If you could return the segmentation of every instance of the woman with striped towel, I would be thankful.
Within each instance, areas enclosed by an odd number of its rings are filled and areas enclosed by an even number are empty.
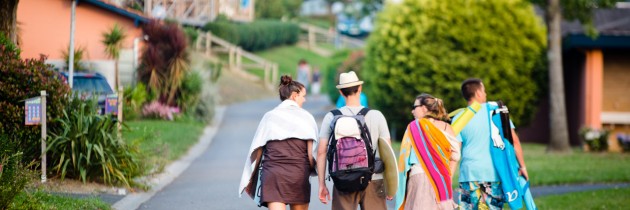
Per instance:
[[[458,206],[453,201],[452,176],[460,156],[460,144],[454,136],[452,129],[449,124],[450,120],[441,100],[425,93],[417,97],[412,108],[412,113],[416,119],[409,124],[403,138],[399,155],[399,185],[396,197],[396,209],[453,209]]]

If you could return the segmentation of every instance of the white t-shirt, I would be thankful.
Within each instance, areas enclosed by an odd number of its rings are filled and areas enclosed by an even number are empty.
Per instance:
[[[368,129],[370,133],[373,149],[376,153],[376,156],[379,157],[378,150],[378,138],[390,139],[390,135],[388,127],[386,120],[384,116],[380,111],[376,110],[370,110],[365,116],[365,122]],[[334,118],[333,114],[330,112],[325,115],[323,120],[320,128],[321,128],[319,135],[320,140],[322,139],[326,139],[326,142],[332,131],[331,130],[330,124],[333,118]],[[339,108],[342,114],[351,116],[356,114],[364,107],[362,106],[353,107],[346,106]],[[375,174],[372,176],[372,180],[383,179],[382,174]]]

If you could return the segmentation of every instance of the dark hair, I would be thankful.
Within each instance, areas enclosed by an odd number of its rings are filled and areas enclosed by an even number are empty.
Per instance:
[[[347,97],[351,95],[353,95],[357,93],[360,85],[355,86],[349,87],[348,87],[340,89],[341,92],[343,96]]]
[[[429,112],[425,117],[429,118],[433,118],[439,120],[447,122],[450,122],[450,118],[445,108],[444,107],[443,102],[442,100],[431,95],[426,93],[423,93],[416,97],[417,98],[415,99],[419,101],[419,105],[424,106],[426,107]]]
[[[281,81],[279,87],[279,94],[281,101],[283,101],[289,98],[293,92],[295,92],[300,93],[303,88],[305,88],[305,86],[299,82],[292,80],[292,77],[288,75],[285,75],[281,76]]]
[[[461,86],[461,90],[462,94],[466,101],[468,101],[475,95],[476,91],[480,90],[482,86],[482,82],[481,79],[473,78],[469,78],[463,82]]]
[[[298,64],[305,64],[308,62],[304,59],[300,59]]]

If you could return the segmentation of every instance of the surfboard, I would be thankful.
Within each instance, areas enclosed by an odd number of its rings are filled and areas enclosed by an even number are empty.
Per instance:
[[[476,113],[480,110],[481,106],[478,102],[473,102],[472,104],[463,110],[459,109],[457,110],[460,110],[456,113],[453,113],[453,115],[457,115],[461,112],[462,113],[460,117],[458,119],[451,123],[451,126],[453,130],[454,134],[454,136],[457,136],[463,129],[470,120],[474,117]]]
[[[398,168],[396,159],[395,154],[390,144],[385,140],[379,137],[378,142],[378,150],[380,157],[384,164],[384,170],[383,175],[386,193],[389,196],[393,197],[396,193],[398,186]]]

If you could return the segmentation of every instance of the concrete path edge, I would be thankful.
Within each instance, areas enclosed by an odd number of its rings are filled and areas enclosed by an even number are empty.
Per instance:
[[[112,209],[123,210],[135,210],[143,203],[147,201],[166,186],[170,183],[189,167],[192,162],[202,154],[208,148],[221,124],[226,108],[225,106],[218,106],[212,123],[204,129],[204,132],[197,143],[189,149],[186,155],[182,156],[181,158],[165,167],[164,171],[150,179],[148,184],[151,186],[151,189],[145,192],[130,193],[122,199],[112,205]]]

